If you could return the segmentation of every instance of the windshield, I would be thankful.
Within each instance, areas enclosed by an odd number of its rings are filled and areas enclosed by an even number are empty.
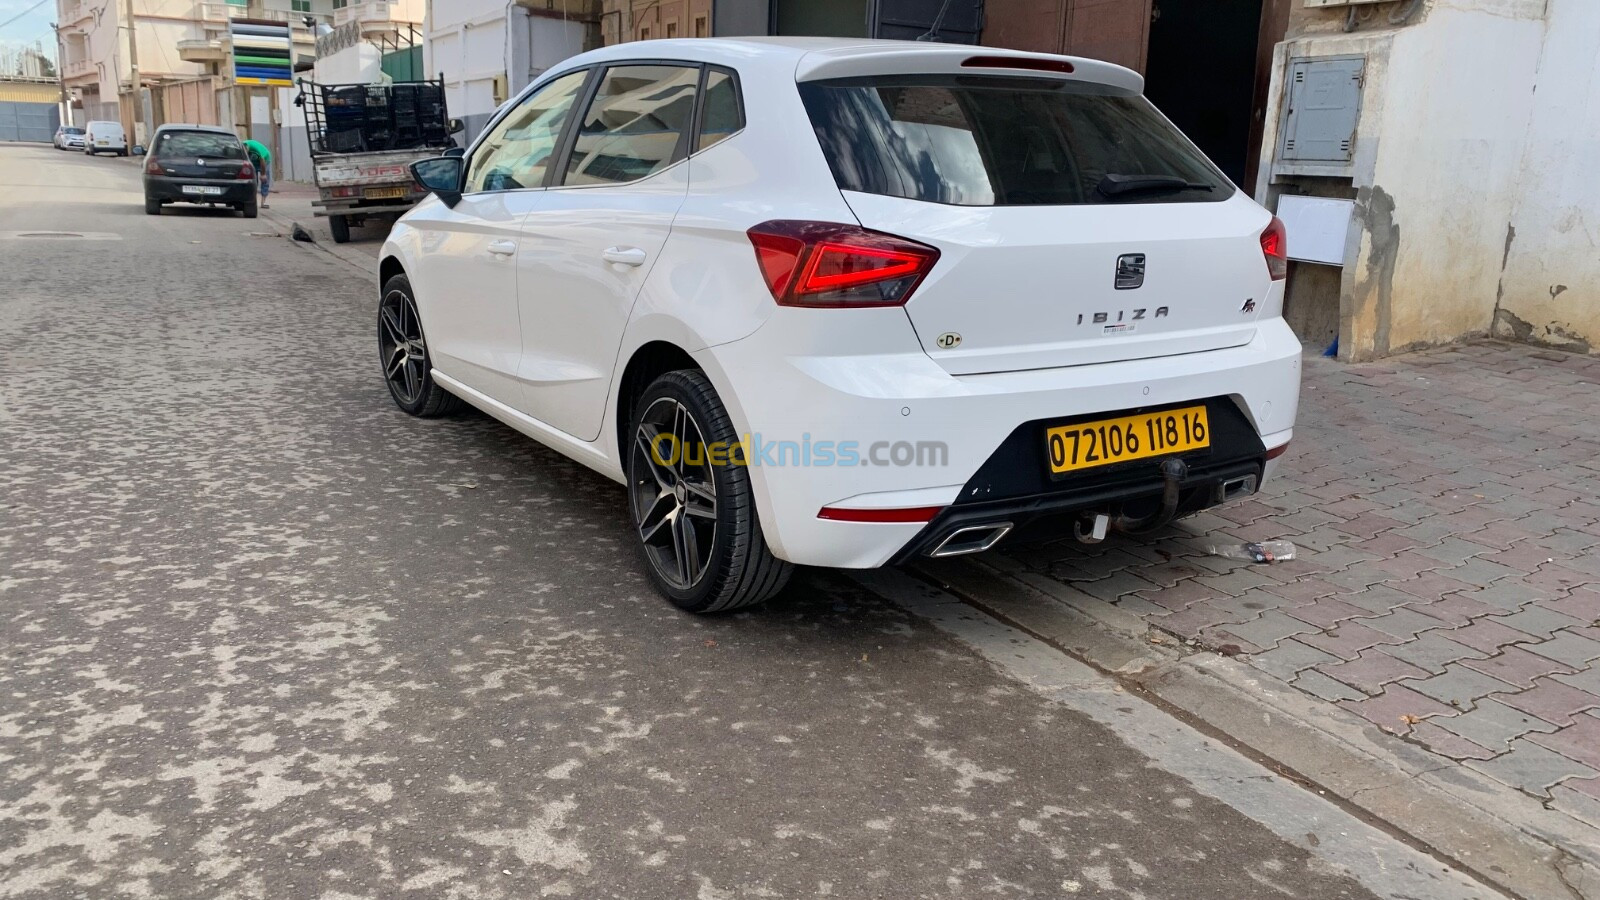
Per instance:
[[[799,90],[840,189],[966,206],[1052,205],[1221,201],[1235,192],[1228,180],[1141,95],[1107,85],[1049,79],[996,76],[883,76],[800,83]]]
[[[176,132],[163,135],[155,151],[160,156],[187,156],[232,159],[245,159],[245,151],[239,140],[232,135],[196,132]]]
[[[62,129],[64,134],[71,135],[80,135],[84,134],[84,130],[82,128],[72,127],[66,127]]]

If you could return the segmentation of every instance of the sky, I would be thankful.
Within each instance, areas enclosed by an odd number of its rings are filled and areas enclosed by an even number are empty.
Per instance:
[[[0,42],[12,45],[23,44],[31,45],[36,41],[42,44],[44,52],[53,59],[56,48],[54,36],[50,26],[56,20],[57,4],[54,0],[47,0],[42,6],[13,23],[0,29]],[[5,22],[32,5],[37,0],[0,0],[0,22]]]

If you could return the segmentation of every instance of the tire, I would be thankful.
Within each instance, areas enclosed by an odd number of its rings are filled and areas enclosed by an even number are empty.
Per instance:
[[[245,219],[258,219],[259,211],[258,203],[254,201],[240,205],[239,210]]]
[[[406,413],[421,418],[441,417],[458,411],[462,405],[461,400],[438,385],[431,375],[431,359],[417,314],[413,290],[406,275],[395,275],[383,286],[377,326],[380,369],[394,401]]]
[[[160,216],[162,213],[162,203],[157,199],[145,198],[145,211],[147,215]]]
[[[715,465],[706,460],[705,446],[737,448],[738,434],[707,376],[698,370],[678,370],[659,376],[638,399],[625,446],[630,515],[640,553],[653,586],[682,610],[700,614],[727,612],[763,602],[780,592],[793,573],[793,566],[774,557],[766,545],[756,510],[748,467],[738,464]],[[671,429],[680,447],[700,443],[701,464],[697,466],[675,453],[677,465],[665,465],[647,447]],[[669,445],[659,445],[664,455]]]
[[[125,149],[118,152],[118,157],[125,157],[129,156],[130,151]]]
[[[329,216],[329,227],[334,242],[339,244],[348,243],[350,239],[350,231],[347,217],[340,215]]]

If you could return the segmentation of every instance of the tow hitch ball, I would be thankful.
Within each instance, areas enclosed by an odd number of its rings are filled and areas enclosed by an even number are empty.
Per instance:
[[[1075,535],[1080,542],[1090,544],[1102,542],[1109,530],[1135,535],[1149,533],[1167,524],[1174,518],[1180,501],[1181,483],[1188,473],[1188,466],[1182,459],[1170,458],[1162,461],[1161,468],[1163,487],[1160,507],[1149,515],[1141,517],[1131,517],[1119,514],[1114,519],[1104,513],[1088,513],[1074,524]]]

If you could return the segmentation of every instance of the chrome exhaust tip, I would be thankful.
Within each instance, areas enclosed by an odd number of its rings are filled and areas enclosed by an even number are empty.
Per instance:
[[[1256,492],[1258,485],[1258,478],[1254,475],[1247,475],[1218,483],[1215,490],[1214,502],[1220,503],[1236,499]]]
[[[958,528],[932,549],[927,555],[934,558],[943,558],[983,552],[993,547],[1013,529],[1012,523],[1005,522]]]

